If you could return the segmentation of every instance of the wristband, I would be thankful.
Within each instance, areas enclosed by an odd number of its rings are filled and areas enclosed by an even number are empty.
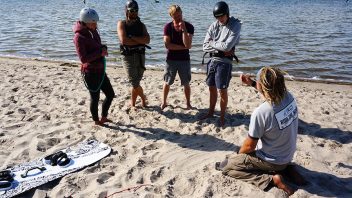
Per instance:
[[[252,87],[256,88],[256,81],[253,81],[251,85]]]

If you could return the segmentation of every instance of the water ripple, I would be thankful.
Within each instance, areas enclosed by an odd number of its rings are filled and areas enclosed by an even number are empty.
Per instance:
[[[230,3],[230,13],[243,21],[240,44],[236,49],[236,53],[240,60],[240,64],[234,64],[234,71],[254,73],[263,65],[276,66],[288,71],[295,76],[306,78],[320,78],[344,80],[352,83],[352,54],[351,50],[352,36],[352,4],[339,0],[314,0],[310,1],[300,0],[291,1],[287,0],[280,1],[270,0],[239,0],[234,3]],[[8,1],[0,0],[0,36],[0,55],[9,55],[64,60],[77,60],[72,40],[73,36],[72,27],[78,18],[79,12],[84,6],[81,1],[63,0],[59,1],[49,0],[33,0],[29,1],[15,0]],[[181,5],[185,19],[195,26],[191,56],[193,71],[204,71],[204,66],[201,65],[202,57],[202,45],[205,34],[209,26],[214,20],[211,9],[217,0],[195,0],[161,1],[155,4],[153,0],[140,1],[140,17],[146,25],[151,37],[150,45],[153,49],[147,51],[147,65],[155,67],[163,67],[165,60],[166,52],[163,42],[163,27],[170,19],[167,9],[170,4],[174,2]],[[120,58],[119,47],[116,30],[116,24],[118,20],[124,19],[124,0],[87,1],[88,6],[95,8],[100,16],[99,27],[103,43],[107,44],[109,48],[108,62],[119,65]]]

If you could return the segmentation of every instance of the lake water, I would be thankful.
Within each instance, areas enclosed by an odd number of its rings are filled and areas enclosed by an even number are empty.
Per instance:
[[[344,0],[239,0],[233,1],[228,0],[231,14],[242,21],[241,41],[236,49],[236,53],[240,60],[240,64],[234,63],[234,73],[254,73],[262,66],[277,66],[286,71],[292,76],[300,78],[330,80],[335,81],[352,82],[352,2]],[[73,36],[72,27],[79,16],[80,10],[86,6],[96,9],[100,17],[99,27],[102,40],[109,48],[108,65],[120,65],[119,44],[116,31],[116,22],[124,17],[124,9],[125,1],[118,0],[86,0],[86,4],[81,0],[0,0],[0,55],[71,61],[78,61],[72,40]],[[159,0],[159,4],[154,0],[139,0],[140,14],[141,19],[146,25],[151,38],[151,50],[147,50],[147,57],[146,64],[150,67],[164,67],[166,52],[163,42],[163,26],[172,19],[168,16],[168,6],[174,3],[179,4],[183,10],[184,18],[195,26],[195,32],[191,51],[192,71],[204,72],[205,66],[201,65],[202,57],[202,44],[207,28],[215,20],[212,14],[212,7],[218,1],[210,0]]]

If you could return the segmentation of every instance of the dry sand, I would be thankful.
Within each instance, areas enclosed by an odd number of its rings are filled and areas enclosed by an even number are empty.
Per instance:
[[[142,82],[150,107],[146,109],[129,110],[128,106],[129,102],[129,86],[123,68],[108,68],[107,72],[116,94],[110,110],[109,118],[115,121],[106,127],[94,127],[89,110],[89,94],[82,82],[79,66],[54,62],[6,58],[0,58],[0,121],[0,169],[38,158],[88,138],[95,138],[110,145],[113,150],[112,154],[92,166],[24,193],[21,197],[62,197],[71,195],[75,197],[101,197],[122,191],[110,197],[281,197],[286,195],[276,187],[264,192],[249,184],[223,175],[214,169],[214,163],[221,160],[239,147],[246,136],[251,113],[264,100],[253,88],[242,85],[237,77],[233,77],[229,90],[229,103],[226,117],[227,123],[224,128],[218,127],[219,105],[218,103],[216,118],[199,121],[197,117],[207,111],[209,97],[204,74],[193,74],[191,86],[192,90],[191,102],[198,109],[186,110],[183,92],[179,79],[171,87],[168,101],[170,105],[162,113],[159,108],[163,83],[161,71],[147,71]],[[301,187],[291,197],[352,197],[352,85],[344,85],[288,81],[287,86],[298,100],[300,125],[296,153],[294,159],[300,171],[310,182],[307,186]],[[126,190],[133,187],[140,187],[133,190]]]

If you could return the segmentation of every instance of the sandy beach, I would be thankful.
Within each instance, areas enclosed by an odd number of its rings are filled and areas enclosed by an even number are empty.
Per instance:
[[[108,67],[107,72],[115,92],[116,96],[111,105],[109,117],[113,122],[104,127],[94,126],[89,111],[89,94],[84,86],[80,73],[80,69],[77,64],[26,59],[0,58],[0,121],[0,170],[44,156],[89,138],[94,138],[111,146],[113,153],[92,166],[24,193],[19,197],[68,197],[117,197],[188,197],[192,198],[207,197],[285,197],[284,192],[276,188],[264,192],[252,185],[223,175],[214,168],[214,164],[237,150],[246,136],[251,114],[255,107],[263,102],[263,98],[253,88],[242,85],[238,77],[233,77],[228,91],[229,101],[225,127],[218,127],[219,103],[215,118],[199,121],[199,116],[207,111],[209,99],[207,87],[205,83],[205,74],[193,74],[191,85],[191,101],[195,109],[187,111],[182,87],[178,78],[171,87],[168,99],[169,106],[160,111],[163,71],[147,70],[141,84],[147,96],[149,107],[145,109],[139,108],[135,110],[129,108],[129,86],[124,69]],[[296,152],[293,162],[297,164],[299,172],[310,182],[305,186],[290,185],[297,190],[291,197],[352,197],[352,85],[345,85],[291,81],[287,81],[286,85],[296,98],[298,103],[300,124]],[[101,101],[105,97],[101,93]]]

